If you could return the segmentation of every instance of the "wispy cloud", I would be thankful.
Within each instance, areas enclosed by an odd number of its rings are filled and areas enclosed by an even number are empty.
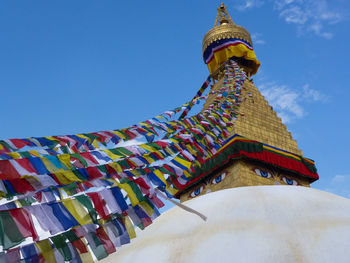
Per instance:
[[[313,101],[322,101],[324,102],[328,100],[327,96],[314,89],[310,88],[309,84],[305,84],[303,87],[303,93],[302,97],[307,100],[312,102]]]
[[[265,4],[270,4],[274,10],[278,13],[279,17],[287,23],[296,25],[298,34],[303,35],[311,33],[318,36],[326,39],[330,39],[333,37],[333,33],[326,29],[330,26],[338,23],[345,19],[344,13],[339,3],[335,4],[329,0],[246,0],[242,2],[237,0],[236,9],[243,11],[261,6]]]
[[[350,175],[335,175],[330,181],[328,184],[328,187],[325,189],[324,190],[328,192],[331,192],[335,194],[343,196],[347,198],[350,198]]]
[[[311,89],[309,85],[305,84],[301,89],[297,90],[291,89],[285,85],[280,85],[274,82],[270,82],[258,85],[258,88],[273,107],[281,118],[284,123],[289,123],[296,119],[302,118],[307,114],[302,104],[306,102],[325,101],[327,97],[318,91],[314,89]]]
[[[346,181],[348,177],[349,177],[350,180],[350,177],[349,176],[343,175],[335,175],[332,179],[332,181],[330,182],[335,183],[342,183]]]
[[[262,34],[260,33],[254,33],[251,35],[252,39],[254,45],[264,45],[266,43],[265,40],[262,39]]]
[[[306,14],[305,10],[298,6],[291,6],[291,7],[283,9],[282,8],[279,14],[280,17],[284,18],[287,23],[300,24],[298,25],[306,24],[304,23],[308,20],[308,16]]]
[[[264,2],[263,0],[247,0],[243,1],[238,1],[240,2],[236,5],[236,9],[240,10],[241,11],[245,11],[243,10],[250,9],[256,7],[260,7],[260,6],[265,3]]]

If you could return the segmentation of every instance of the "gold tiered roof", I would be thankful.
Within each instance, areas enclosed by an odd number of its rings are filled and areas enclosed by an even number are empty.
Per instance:
[[[207,32],[203,39],[202,49],[204,62],[206,63],[211,74],[215,72],[230,58],[237,58],[239,65],[245,69],[249,76],[256,74],[260,64],[254,52],[251,37],[248,31],[241,26],[235,24],[228,13],[225,5],[221,4],[218,9],[218,13],[215,22],[214,27]]]
[[[294,153],[298,155],[302,155],[302,151],[298,148],[297,143],[292,137],[292,135],[288,130],[285,124],[283,124],[281,118],[278,117],[276,113],[252,82],[246,81],[243,86],[242,95],[242,102],[239,109],[240,113],[235,122],[234,128],[231,135],[237,134],[257,141],[262,142],[281,149]],[[216,99],[215,96],[209,96],[202,110],[206,110],[211,103]],[[221,79],[212,87],[212,91],[216,92],[222,87],[223,79]]]
[[[251,37],[248,31],[243,27],[235,24],[226,10],[226,6],[222,3],[218,9],[218,13],[215,22],[214,27],[206,33],[203,39],[203,53],[208,46],[214,42],[218,40],[230,38],[236,38],[241,39],[247,42],[252,46],[253,46],[252,42]]]

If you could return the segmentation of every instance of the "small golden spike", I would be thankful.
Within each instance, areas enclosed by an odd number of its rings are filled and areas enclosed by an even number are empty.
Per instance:
[[[219,21],[219,25],[226,24],[234,24],[233,20],[231,18],[226,9],[226,7],[222,2],[220,6],[220,7],[217,8],[218,12],[215,22],[214,27],[217,27]]]

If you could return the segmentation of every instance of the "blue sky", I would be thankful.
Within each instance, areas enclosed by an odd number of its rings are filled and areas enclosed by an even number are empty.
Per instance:
[[[207,76],[208,71],[202,60],[201,42],[205,33],[213,26],[219,1],[89,1],[0,1],[0,81],[1,97],[0,138],[20,138],[32,136],[45,136],[88,132],[126,127],[177,106],[191,99]],[[350,198],[349,144],[350,124],[348,62],[350,58],[349,14],[350,4],[345,0],[266,0],[231,1],[225,1],[231,16],[236,23],[245,27],[252,34],[255,51],[262,65],[254,81],[287,125],[305,156],[315,160],[321,178],[312,186]]]

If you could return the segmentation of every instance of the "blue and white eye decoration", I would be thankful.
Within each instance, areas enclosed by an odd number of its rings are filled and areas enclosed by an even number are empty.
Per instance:
[[[252,170],[258,175],[264,178],[271,178],[272,176],[269,172],[256,168]]]
[[[296,180],[285,177],[282,177],[283,182],[284,182],[289,185],[299,185],[297,181]]]
[[[191,198],[193,198],[197,196],[204,190],[205,186],[203,185],[201,185],[201,186],[192,191],[189,196]]]
[[[211,179],[210,183],[213,184],[217,184],[221,182],[226,177],[227,173],[228,172],[224,172],[218,176],[214,177],[216,178]]]

